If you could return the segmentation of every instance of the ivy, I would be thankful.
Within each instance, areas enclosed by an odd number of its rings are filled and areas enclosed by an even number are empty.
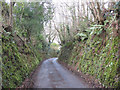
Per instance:
[[[94,25],[89,29],[93,29],[92,30],[89,36],[87,41],[85,42],[81,41],[81,43],[75,43],[73,48],[72,50],[72,54],[66,63],[70,63],[68,64],[73,65],[73,61],[74,63],[74,67],[79,61],[79,64],[77,68],[77,70],[79,70],[86,74],[88,74],[96,77],[104,87],[118,87],[118,86],[120,83],[118,79],[119,74],[117,70],[119,65],[120,65],[118,58],[118,53],[120,38],[118,37],[111,37],[113,36],[109,33],[113,32],[111,28],[107,29],[108,31],[107,30],[108,35],[106,37],[106,43],[103,47],[102,43],[103,45],[103,40],[97,35],[100,35],[102,32],[103,25]],[[81,33],[82,34],[75,35],[78,36],[85,37],[85,35]],[[66,45],[65,44],[66,49],[62,49],[63,50],[62,53],[64,53],[64,50],[65,50],[70,47],[66,47]],[[92,41],[92,35],[95,35],[96,33],[96,35]],[[78,56],[81,55],[78,53],[82,52],[82,56]],[[65,52],[68,53],[70,52]],[[61,60],[60,58],[59,60]],[[78,57],[80,58],[77,58]]]
[[[7,39],[3,33],[2,38],[3,41],[2,46],[3,50],[2,61],[3,65],[2,63],[2,73],[3,85],[4,89],[5,87],[9,88],[7,87],[13,88],[17,87],[22,83],[25,78],[29,76],[30,73],[36,66],[37,65],[39,64],[39,60],[34,58],[34,57],[30,55],[29,58],[30,59],[32,59],[31,63],[30,61],[29,63],[27,57],[29,56],[20,53],[16,44],[12,42],[14,41],[12,40],[10,35],[7,36]],[[22,48],[25,48],[27,50],[29,50],[25,52],[32,52],[29,48],[28,46],[27,49],[24,47]]]

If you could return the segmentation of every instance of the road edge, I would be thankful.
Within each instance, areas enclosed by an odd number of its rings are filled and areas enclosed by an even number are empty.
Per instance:
[[[63,65],[66,69],[70,71],[79,77],[84,79],[86,83],[91,87],[89,88],[104,88],[99,82],[99,81],[92,76],[84,74],[83,73],[79,71],[78,73],[77,69],[76,71],[74,67],[67,64],[66,63],[59,60],[57,60],[59,64]]]
[[[32,88],[34,84],[34,82],[33,78],[34,74],[37,70],[37,69],[41,67],[41,64],[47,59],[43,59],[45,60],[42,60],[36,68],[30,73],[29,77],[24,80],[21,85],[16,88],[16,89],[23,88]]]

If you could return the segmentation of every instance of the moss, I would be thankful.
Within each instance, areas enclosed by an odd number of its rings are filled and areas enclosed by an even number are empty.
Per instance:
[[[74,67],[78,61],[79,63],[77,69],[81,70],[83,73],[88,74],[93,76],[101,82],[103,86],[108,87],[119,87],[120,83],[119,76],[120,78],[120,72],[118,70],[120,69],[118,69],[120,65],[120,59],[118,54],[120,38],[118,37],[113,37],[110,35],[106,37],[106,45],[103,46],[102,39],[97,36],[91,41],[91,36],[89,36],[89,38],[86,42],[82,43],[83,42],[79,43],[78,42],[73,46],[72,50],[66,50],[70,48],[71,44],[71,42],[66,44],[61,50],[62,56],[61,53],[59,57],[63,57],[68,56],[65,58],[67,58],[66,60],[59,58],[59,60],[61,60],[71,65],[73,65],[73,61],[74,63]],[[80,56],[79,52],[82,52],[82,56]],[[109,39],[110,38],[112,39]],[[80,58],[77,58],[78,57]]]
[[[67,64],[68,62],[68,61],[70,57],[69,57],[72,53],[73,47],[75,45],[71,42],[67,42],[61,49],[61,50],[60,54],[58,58],[60,59],[58,60],[64,60]]]
[[[2,86],[5,88],[15,88],[19,86],[23,82],[26,77],[29,77],[29,75],[34,68],[38,65],[41,59],[39,61],[37,58],[30,54],[27,55],[23,53],[21,54],[19,51],[18,47],[14,42],[14,41],[10,35],[7,35],[7,36],[3,34],[2,37],[2,42],[3,40],[2,45],[3,52],[2,59],[2,81],[3,79],[2,83],[3,81]],[[26,47],[21,47],[23,48],[27,51],[25,52],[32,52],[28,46]]]

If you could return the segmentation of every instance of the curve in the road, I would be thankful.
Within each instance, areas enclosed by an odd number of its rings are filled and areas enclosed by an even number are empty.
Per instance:
[[[37,73],[34,77],[35,78],[34,81],[34,86],[32,87],[37,88],[89,88],[89,87],[83,80],[76,76],[71,72],[66,69],[64,68],[66,67],[64,67],[57,62],[57,58],[50,58],[52,59],[48,59],[43,62]]]

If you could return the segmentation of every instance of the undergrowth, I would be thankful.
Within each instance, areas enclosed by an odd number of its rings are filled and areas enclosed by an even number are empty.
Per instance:
[[[39,63],[42,59],[41,57],[38,56],[38,57],[34,55],[33,51],[26,45],[22,47],[19,47],[23,49],[24,49],[24,53],[20,53],[18,48],[19,48],[14,40],[14,39],[11,35],[11,34],[4,33],[2,36],[2,52],[3,50],[2,59],[2,86],[5,88],[13,88],[17,87],[22,84],[22,82],[26,79],[24,78],[29,77],[29,75]],[[39,59],[37,58],[39,57]]]
[[[65,44],[61,49],[61,53],[59,57],[59,60],[61,60],[74,67],[78,67],[76,68],[78,71],[82,71],[85,75],[86,74],[90,75],[96,78],[99,82],[101,84],[105,87],[119,87],[120,83],[120,74],[119,70],[120,64],[119,52],[120,38],[119,36],[113,36],[112,29],[107,29],[110,30],[106,32],[106,36],[104,41],[102,36],[100,37],[101,32],[97,32],[98,34],[97,36],[96,31],[98,31],[98,29],[94,28],[97,30],[93,30],[92,35],[91,33],[86,41],[84,41],[84,40],[80,42],[78,41],[72,42],[74,43],[74,47],[68,47],[69,43]],[[94,39],[93,37],[94,35]]]

